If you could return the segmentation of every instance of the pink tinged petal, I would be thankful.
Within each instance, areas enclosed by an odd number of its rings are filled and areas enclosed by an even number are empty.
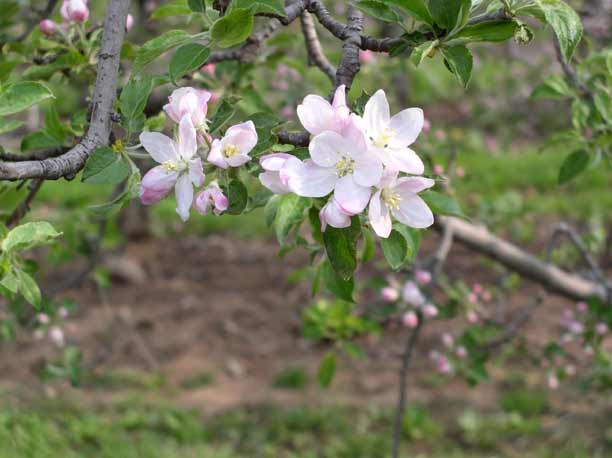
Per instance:
[[[201,215],[205,215],[209,213],[211,205],[210,193],[207,189],[198,193],[194,198],[193,205],[197,212],[201,214]]]
[[[385,93],[381,88],[371,97],[365,105],[363,119],[367,130],[367,134],[375,139],[388,127],[390,120],[390,110]]]
[[[293,166],[286,170],[287,176],[287,183],[290,189],[296,194],[305,197],[323,197],[331,193],[338,179],[335,169],[331,168],[325,168],[317,166],[312,160],[308,160],[300,164]]]
[[[203,170],[202,162],[200,158],[195,158],[197,159],[192,159],[189,163],[189,175],[190,179],[194,186],[198,187],[202,185],[205,180],[205,176]]]
[[[224,211],[228,209],[229,203],[229,199],[223,193],[219,187],[213,187],[211,191],[212,198],[215,206],[216,212],[219,213]]]
[[[64,0],[60,10],[60,13],[62,17],[65,21],[71,21],[70,12],[69,14],[68,8],[69,0]]]
[[[381,196],[381,190],[378,190],[373,196],[370,202],[368,214],[369,221],[372,228],[379,237],[384,238],[388,238],[392,229],[392,223],[391,216],[387,207],[382,201]]]
[[[434,220],[433,214],[425,202],[418,195],[398,189],[401,199],[398,208],[392,210],[393,216],[400,222],[410,227],[417,228],[425,228],[430,226],[433,224]]]
[[[179,155],[186,160],[190,160],[196,154],[198,146],[197,145],[197,139],[196,132],[190,117],[186,115],[182,117],[179,125],[178,144]]]
[[[422,177],[404,177],[397,180],[394,187],[397,191],[416,194],[435,185],[435,181],[433,179]]]
[[[218,140],[214,140],[211,147],[211,150],[207,158],[208,162],[209,162],[221,168],[226,169],[229,167],[222,153],[223,146],[222,142]]]
[[[237,147],[240,152],[241,153],[246,155],[256,146],[258,139],[257,133],[253,121],[247,121],[233,126],[228,129],[223,139],[224,145],[231,144]]]
[[[178,176],[178,172],[168,172],[161,166],[157,166],[147,172],[142,179],[140,186],[139,195],[141,202],[145,205],[150,205],[158,202],[167,196],[171,192],[177,181]]]
[[[267,171],[280,171],[285,164],[287,160],[295,156],[285,153],[275,153],[266,155],[260,157],[260,164],[263,169]]]
[[[161,163],[168,161],[177,161],[179,157],[175,144],[170,138],[163,134],[156,132],[143,132],[140,136],[140,141],[144,148],[156,162]]]
[[[371,189],[368,187],[364,187],[357,184],[354,180],[352,175],[348,175],[338,180],[335,187],[334,198],[344,212],[354,215],[362,212],[367,205],[371,195]]]
[[[251,160],[251,157],[247,154],[237,154],[235,155],[227,158],[226,160],[227,164],[231,167],[239,167],[245,164]]]
[[[263,186],[271,191],[276,194],[285,194],[290,192],[290,189],[282,182],[278,172],[268,171],[260,174],[259,179]]]
[[[335,108],[345,107],[347,106],[346,99],[346,86],[343,84],[336,89],[333,100],[332,105]]]
[[[414,151],[409,148],[399,149],[386,148],[381,156],[386,166],[397,171],[418,175],[422,174],[424,171],[424,165],[421,159]]]
[[[390,146],[397,148],[405,147],[410,145],[415,142],[418,136],[422,130],[424,125],[424,114],[422,109],[418,108],[409,108],[398,113],[391,118],[389,127],[398,134],[389,140]]]
[[[351,217],[343,212],[342,210],[334,199],[330,199],[326,205],[320,210],[319,216],[321,223],[321,231],[325,231],[328,224],[332,227],[337,228],[343,228],[351,226]]]
[[[292,156],[287,159],[285,163],[278,173],[281,181],[284,186],[288,187],[289,180],[291,171],[302,166],[302,162],[296,157]]]
[[[383,165],[380,157],[368,150],[367,144],[363,133],[353,124],[346,129],[347,141],[352,147],[350,155],[355,160],[354,171],[354,178],[356,183],[366,187],[373,186],[379,183],[382,177],[383,171]]]
[[[341,135],[335,132],[330,131],[326,131],[314,137],[311,141],[309,147],[310,155],[315,164],[321,167],[333,167],[342,158],[341,154],[347,154],[348,152],[349,146]]]
[[[169,103],[165,105],[164,104],[163,109],[168,116],[174,121],[178,123],[180,119],[179,113],[175,111],[174,106],[170,103]]]
[[[189,211],[193,201],[194,193],[192,184],[188,174],[182,174],[178,179],[175,187],[175,191],[177,203],[177,207],[176,210],[183,222],[187,221],[189,218]]]
[[[297,114],[301,123],[306,130],[313,135],[317,135],[327,130],[336,130],[335,117],[335,113],[333,108],[328,101],[321,97],[316,95],[307,95],[302,104],[297,106]]]

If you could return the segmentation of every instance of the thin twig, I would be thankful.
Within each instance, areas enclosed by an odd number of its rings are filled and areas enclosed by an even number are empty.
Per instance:
[[[29,183],[28,187],[29,191],[25,198],[15,209],[6,222],[6,226],[10,228],[16,226],[20,221],[27,213],[30,209],[31,204],[41,187],[44,181],[45,180],[39,179],[34,179]]]
[[[333,65],[329,61],[325,55],[318,37],[317,34],[315,24],[310,13],[304,11],[300,16],[302,32],[303,33],[308,54],[309,64],[317,66],[333,83],[335,81],[336,71]]]

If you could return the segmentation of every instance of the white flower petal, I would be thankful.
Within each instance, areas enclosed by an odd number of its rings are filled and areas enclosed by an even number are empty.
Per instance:
[[[344,212],[354,215],[362,212],[367,205],[371,194],[371,189],[368,187],[364,187],[357,184],[354,180],[352,175],[348,175],[338,180],[335,187],[334,198]]]
[[[343,137],[338,133],[330,131],[326,131],[314,137],[311,141],[309,147],[310,156],[315,163],[322,167],[333,167],[341,158],[341,154],[345,154],[348,153],[346,143]]]
[[[179,158],[175,145],[172,139],[163,134],[156,132],[143,132],[140,136],[140,141],[144,148],[156,162],[161,163],[168,161],[177,161]]]
[[[188,174],[182,174],[179,178],[176,184],[175,189],[177,204],[176,210],[183,222],[187,221],[189,218],[189,211],[193,201],[194,192],[190,178]]]
[[[179,126],[178,139],[178,145],[179,155],[185,160],[191,160],[197,151],[197,143],[196,132],[190,117],[189,115],[184,115],[181,119]]]
[[[398,134],[389,140],[390,146],[398,148],[406,147],[414,143],[423,128],[424,122],[424,114],[422,109],[418,108],[409,108],[398,113],[391,118],[389,127]]]
[[[323,197],[329,194],[333,190],[338,178],[335,169],[320,167],[310,160],[308,160],[298,165],[296,164],[289,168],[283,169],[286,174],[288,187],[296,194],[305,197]]]
[[[392,229],[392,225],[391,216],[387,207],[381,199],[381,190],[379,190],[371,198],[368,212],[368,216],[371,227],[379,237],[388,238]]]
[[[330,130],[330,128],[334,123],[335,111],[329,102],[323,98],[317,95],[307,95],[302,104],[297,107],[297,114],[301,123],[306,130],[313,135],[317,135],[326,130]]]
[[[384,91],[380,89],[369,99],[365,106],[363,118],[367,132],[367,135],[375,139],[381,134],[383,133],[388,126],[390,121],[390,108]]]
[[[411,193],[404,193],[400,193],[401,199],[399,204],[399,208],[392,210],[393,216],[400,222],[410,227],[417,228],[426,228],[432,225],[434,221],[433,214],[425,202],[418,195]]]

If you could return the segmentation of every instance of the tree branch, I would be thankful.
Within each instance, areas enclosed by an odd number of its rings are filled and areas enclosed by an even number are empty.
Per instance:
[[[82,141],[67,152],[55,158],[50,158],[38,161],[23,161],[12,163],[0,162],[0,180],[16,180],[32,178],[57,179],[64,177],[71,180],[83,167],[88,157],[96,148],[108,144],[113,106],[115,101],[120,59],[120,53],[125,31],[125,23],[129,6],[129,0],[109,0],[104,26],[102,41],[100,50],[96,82],[92,99],[92,115],[88,131]]]
[[[306,48],[308,53],[309,64],[317,66],[322,72],[326,74],[332,83],[335,81],[336,71],[333,65],[329,61],[325,55],[317,35],[314,21],[310,13],[303,11],[300,17],[301,21],[301,26],[305,41]]]
[[[347,20],[346,37],[344,41],[341,58],[336,75],[336,88],[344,84],[348,92],[356,75],[360,69],[359,53],[361,41],[361,32],[363,28],[363,13],[355,7],[349,7],[347,14]]]
[[[6,226],[10,228],[16,226],[25,215],[30,210],[30,206],[33,200],[42,186],[44,180],[40,179],[32,180],[28,186],[29,191],[27,195],[23,201],[17,206],[6,222]]]

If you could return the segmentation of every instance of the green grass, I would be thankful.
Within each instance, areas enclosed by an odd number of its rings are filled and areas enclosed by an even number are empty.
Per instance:
[[[56,400],[31,405],[26,408],[4,407],[0,416],[0,458],[79,458],[93,456],[97,458],[315,458],[388,458],[392,413],[386,410],[364,408],[359,410],[339,407],[298,407],[283,409],[263,406],[255,408],[232,410],[219,415],[207,417],[196,411],[181,409],[163,404],[149,404],[134,400],[111,404],[101,408],[87,408]],[[453,421],[446,412],[441,418],[436,418],[420,407],[408,411],[404,427],[404,456],[418,456],[423,458],[504,456],[510,446],[520,456],[527,458],[570,457],[604,457],[605,453],[590,452],[585,442],[577,438],[555,438],[554,443],[543,432],[538,418],[524,419],[518,414],[497,413],[485,415],[469,410]],[[450,424],[448,434],[440,434],[444,430],[438,423],[442,420]]]

